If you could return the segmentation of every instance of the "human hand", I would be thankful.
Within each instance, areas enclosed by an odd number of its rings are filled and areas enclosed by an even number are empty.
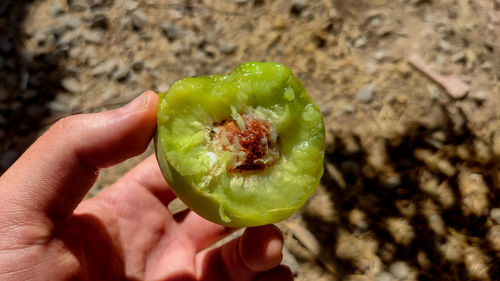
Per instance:
[[[242,236],[218,248],[203,250],[234,230],[209,222],[189,210],[173,216],[166,207],[176,197],[165,181],[153,156],[148,158],[107,189],[97,196],[81,202],[87,192],[96,180],[99,171],[145,151],[155,130],[157,96],[152,92],[146,92],[125,107],[101,113],[72,116],[59,121],[37,140],[0,179],[0,280],[7,280],[242,280],[293,280],[291,273],[287,267],[281,265],[283,239],[278,229],[271,225],[246,229]]]

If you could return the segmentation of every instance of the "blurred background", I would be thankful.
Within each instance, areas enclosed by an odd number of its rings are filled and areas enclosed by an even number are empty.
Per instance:
[[[278,224],[285,234],[285,260],[299,280],[500,280],[500,0],[235,0],[150,1],[140,0],[2,0],[0,4],[0,172],[5,171],[44,130],[60,118],[72,114],[101,111],[123,105],[147,89],[164,92],[177,79],[198,75],[229,73],[238,64],[248,61],[271,61],[284,63],[300,78],[323,112],[327,130],[325,173],[320,186],[301,211],[288,220]],[[144,155],[104,171],[88,196],[95,195],[138,162]]]

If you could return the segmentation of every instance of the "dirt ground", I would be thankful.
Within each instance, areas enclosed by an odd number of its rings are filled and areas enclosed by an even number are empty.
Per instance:
[[[122,105],[145,90],[165,91],[175,80],[186,77],[229,72],[240,63],[248,61],[271,61],[284,63],[300,78],[323,112],[327,131],[325,173],[320,186],[301,211],[279,225],[285,233],[285,261],[293,270],[298,280],[499,280],[500,273],[500,0],[292,0],[233,0],[136,1],[132,0],[60,0],[16,1],[4,0],[0,5],[0,171],[7,169],[38,135],[57,119],[70,114],[100,111]],[[414,53],[421,57],[427,67],[442,75],[457,78],[470,87],[464,97],[457,97],[441,86],[442,80],[431,77],[408,61]],[[138,162],[144,155],[104,171],[89,195],[95,195]]]

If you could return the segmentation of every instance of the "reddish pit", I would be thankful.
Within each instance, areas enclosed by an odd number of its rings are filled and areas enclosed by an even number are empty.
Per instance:
[[[219,125],[216,131],[215,136],[218,141],[225,137],[228,144],[221,144],[227,142],[220,142],[223,150],[230,151],[237,142],[240,146],[237,150],[244,152],[245,157],[237,157],[235,167],[231,167],[227,170],[230,172],[234,172],[257,171],[262,170],[273,164],[272,161],[262,161],[270,150],[274,148],[274,141],[271,137],[269,124],[265,121],[260,120],[253,116],[248,114],[242,114],[241,116],[245,124],[245,129],[242,129],[234,119],[228,120]]]

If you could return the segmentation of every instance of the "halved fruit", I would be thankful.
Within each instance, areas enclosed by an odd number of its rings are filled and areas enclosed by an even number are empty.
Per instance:
[[[163,174],[176,195],[191,209],[208,220],[227,226],[255,226],[277,222],[288,217],[298,210],[315,189],[323,173],[325,137],[322,115],[298,79],[284,65],[268,62],[253,62],[241,65],[231,74],[189,78],[175,82],[168,91],[159,94],[157,134],[155,138],[156,155]]]

